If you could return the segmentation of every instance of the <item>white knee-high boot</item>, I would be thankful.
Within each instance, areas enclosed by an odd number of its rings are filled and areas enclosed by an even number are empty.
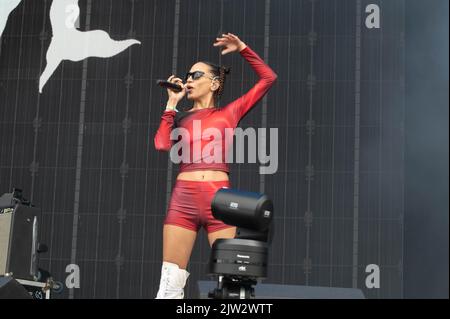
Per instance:
[[[178,265],[171,263],[167,262],[163,262],[160,283],[159,290],[157,294],[156,299],[184,299],[184,287],[189,274],[186,270],[180,269]]]

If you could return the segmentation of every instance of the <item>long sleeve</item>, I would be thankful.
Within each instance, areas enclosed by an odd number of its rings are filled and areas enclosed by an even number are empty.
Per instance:
[[[249,110],[264,96],[274,83],[276,81],[277,77],[276,73],[251,49],[248,46],[240,52],[241,56],[248,62],[259,78],[258,82],[245,94],[236,100],[224,107],[224,111],[232,113],[230,115],[234,118],[236,125]]]
[[[170,136],[174,123],[174,119],[176,112],[174,111],[164,111],[163,115],[162,115],[160,124],[158,129],[154,138],[154,143],[156,150],[161,151],[169,151],[172,146],[172,139],[171,141]]]

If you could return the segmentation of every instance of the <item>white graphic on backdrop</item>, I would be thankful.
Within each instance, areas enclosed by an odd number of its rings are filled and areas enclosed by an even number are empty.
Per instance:
[[[43,87],[56,69],[63,60],[80,61],[90,57],[96,57],[107,58],[118,54],[134,44],[140,44],[140,41],[131,39],[120,41],[112,40],[107,32],[100,30],[96,30],[83,32],[77,30],[75,24],[78,19],[80,12],[78,4],[78,0],[54,0],[50,10],[50,18],[53,34],[52,40],[48,49],[46,57],[47,61],[46,67],[40,78],[39,87],[39,92],[42,93]]]
[[[7,22],[8,18],[10,14],[19,4],[22,0],[0,0],[0,37],[1,37]]]

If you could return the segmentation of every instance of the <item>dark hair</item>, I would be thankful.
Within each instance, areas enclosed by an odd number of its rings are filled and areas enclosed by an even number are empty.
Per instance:
[[[211,73],[215,76],[219,77],[219,87],[214,93],[214,97],[216,101],[220,98],[223,93],[225,85],[226,75],[230,73],[231,69],[231,68],[223,66],[220,66],[216,64],[209,62],[205,61],[201,61],[201,63],[204,63],[211,67]]]
[[[220,83],[219,87],[214,93],[214,101],[216,105],[218,101],[223,93],[225,82],[226,75],[230,73],[231,69],[231,68],[223,66],[220,66],[216,64],[210,62],[204,61],[199,61],[199,62],[207,64],[211,69],[211,73],[212,73],[214,77],[219,77],[219,83]],[[182,111],[181,112],[177,112],[175,116],[174,124],[174,128],[179,126],[179,122],[190,113],[186,113],[186,109],[184,109],[181,106],[178,110]]]

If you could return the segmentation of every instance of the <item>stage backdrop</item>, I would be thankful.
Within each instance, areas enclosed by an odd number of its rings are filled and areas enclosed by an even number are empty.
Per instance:
[[[278,73],[278,82],[241,123],[242,127],[278,128],[278,171],[272,175],[259,175],[259,164],[231,164],[232,187],[267,193],[275,204],[275,239],[271,247],[268,283],[360,288],[368,298],[399,298],[403,296],[404,136],[404,0],[221,0],[79,0],[64,0],[67,12],[49,0],[16,0],[5,6],[1,22],[5,22],[0,49],[0,193],[10,192],[13,187],[22,188],[26,197],[42,210],[41,241],[49,245],[49,251],[41,257],[41,267],[48,270],[58,280],[65,282],[67,265],[76,264],[80,270],[80,288],[65,290],[55,298],[154,298],[160,279],[162,251],[162,225],[168,200],[178,168],[170,164],[167,154],[154,150],[153,138],[167,100],[167,93],[155,85],[155,80],[175,74],[182,75],[199,59],[217,62],[231,67],[221,106],[246,92],[258,78],[238,54],[222,56],[212,45],[216,36],[223,32],[235,33],[261,56]],[[187,297],[193,297],[197,280],[205,279],[209,248],[204,231],[199,234],[188,269],[191,273],[187,287]],[[379,288],[367,288],[366,279],[373,271],[368,265],[377,265],[380,270]],[[100,30],[99,39],[86,44],[81,32]],[[105,58],[91,57],[95,53],[104,54]],[[376,17],[378,7],[380,16],[379,26]]]

